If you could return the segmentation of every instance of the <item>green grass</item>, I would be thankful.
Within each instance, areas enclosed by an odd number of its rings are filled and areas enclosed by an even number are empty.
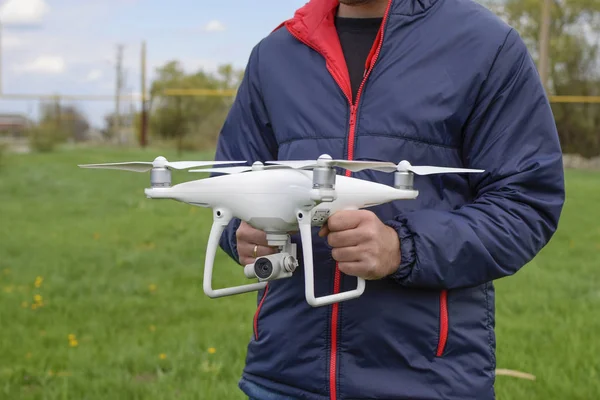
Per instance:
[[[159,152],[132,150],[79,149],[46,154],[6,155],[0,173],[0,399],[244,399],[237,387],[251,333],[255,294],[212,300],[204,296],[201,284],[204,250],[211,221],[210,211],[174,202],[147,200],[143,194],[149,175],[78,169],[75,164],[135,159],[150,160]],[[518,275],[497,282],[498,367],[521,370],[536,375],[536,382],[498,376],[497,387],[498,399],[590,399],[600,392],[600,257],[600,174],[568,171],[568,199],[559,231],[549,246]],[[245,282],[238,268],[222,252],[218,254],[217,286]],[[187,153],[183,157],[199,159],[212,155]],[[190,177],[178,172],[174,175],[176,182]],[[170,159],[179,158],[172,152],[159,151]],[[32,308],[38,294],[43,305]],[[75,335],[76,347],[70,346],[70,334]]]

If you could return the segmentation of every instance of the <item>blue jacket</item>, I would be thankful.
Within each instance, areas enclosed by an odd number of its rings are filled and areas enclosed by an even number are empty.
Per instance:
[[[380,218],[399,233],[402,261],[396,273],[382,280],[367,282],[366,292],[358,299],[314,309],[305,302],[303,273],[301,265],[292,278],[272,282],[259,294],[241,387],[253,382],[299,399],[493,399],[495,374],[494,289],[492,281],[516,273],[545,246],[556,231],[564,200],[562,155],[553,115],[534,64],[521,37],[492,13],[471,0],[391,0],[380,33],[366,66],[366,75],[355,105],[351,101],[350,81],[333,22],[337,0],[312,0],[253,48],[241,86],[218,140],[216,160],[266,160],[315,159],[324,152],[336,158],[398,162],[405,159],[413,164],[485,169],[485,174],[416,176],[414,185],[420,193],[416,200],[399,201],[371,208]],[[314,241],[316,292],[318,296],[356,288],[356,279],[339,273],[326,242],[315,234]],[[234,220],[223,235],[220,246],[237,261],[235,232],[240,220]],[[393,185],[393,174],[365,171],[352,176]]]

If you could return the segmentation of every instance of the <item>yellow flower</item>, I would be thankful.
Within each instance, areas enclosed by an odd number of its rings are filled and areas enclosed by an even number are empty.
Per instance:
[[[38,305],[36,304],[32,304],[31,307],[32,310],[38,309],[37,308]]]
[[[211,346],[208,350],[209,355],[210,354],[214,354],[216,353],[216,349],[212,347]]]
[[[71,341],[76,340],[76,335],[72,334],[69,334],[68,336],[68,340]]]
[[[157,287],[155,284],[150,284],[149,286],[149,290],[152,292],[156,291]]]
[[[94,240],[99,240],[100,236],[100,234],[98,233],[94,233]]]
[[[30,352],[28,352],[25,357],[28,359],[32,357],[32,353]]]
[[[12,293],[13,289],[14,291],[14,287],[15,286],[12,285],[4,287],[4,291],[7,293]]]
[[[35,306],[38,307],[42,307],[44,305],[43,302],[43,297],[41,295],[37,294],[35,295],[34,296]]]
[[[70,347],[77,347],[78,345],[78,341],[74,339],[75,340],[70,340],[69,343]]]
[[[150,325],[149,329],[152,333],[153,332],[156,330],[156,327],[153,325]]]
[[[165,360],[167,358],[166,354],[162,353],[159,355],[159,357],[161,360]]]
[[[43,282],[43,278],[41,276],[37,276],[39,277],[36,277],[36,279],[34,283],[35,287],[37,288],[41,287],[41,286]]]

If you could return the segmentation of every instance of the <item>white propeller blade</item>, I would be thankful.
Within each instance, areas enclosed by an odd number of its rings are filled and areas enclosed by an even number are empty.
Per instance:
[[[247,161],[225,161],[221,162],[211,161],[181,161],[177,162],[168,162],[164,165],[167,167],[179,170],[202,167],[207,166],[217,165],[236,164],[244,163]]]
[[[199,173],[213,173],[234,174],[241,173],[253,170],[251,166],[241,166],[239,167],[232,167],[216,168],[196,169],[188,171],[188,172]]]
[[[384,172],[395,172],[397,169],[397,165],[390,162],[359,161],[339,160],[332,160],[333,166],[337,166],[351,171],[353,172],[357,172],[368,169],[372,170],[376,170]]]
[[[396,171],[397,165],[389,162],[358,161],[326,159],[322,159],[317,161],[313,160],[299,160],[277,161],[267,161],[266,164],[273,164],[285,166],[296,169],[313,169],[321,165],[324,165],[332,167],[340,167],[355,172],[361,171],[367,169],[372,169],[387,172],[392,172]]]
[[[211,168],[195,169],[187,171],[199,173],[206,172],[213,173],[234,174],[241,173],[249,171],[256,171],[276,169],[288,169],[291,167],[284,165],[265,165],[260,166],[251,166],[231,167],[215,168]]]
[[[309,169],[317,167],[318,165],[315,160],[285,160],[281,161],[266,161],[266,164],[273,164],[287,167],[297,169]]]
[[[179,170],[208,166],[217,165],[234,164],[245,163],[246,161],[184,161],[169,162],[163,157],[158,157],[152,162],[129,162],[115,163],[89,164],[79,165],[79,167],[84,168],[109,169],[123,170],[137,172],[145,172],[149,171],[154,167],[162,167]]]
[[[455,168],[437,167],[433,166],[411,166],[406,169],[418,175],[444,174],[447,173],[481,173],[485,171],[483,170],[469,169]]]
[[[355,172],[361,171],[367,169],[380,171],[389,173],[399,171],[409,171],[419,175],[425,175],[449,173],[480,173],[485,171],[477,169],[453,168],[430,166],[412,166],[408,161],[403,161],[398,164],[387,162],[367,161],[335,160],[326,155],[322,155],[318,160],[294,160],[272,161],[267,161],[267,164],[273,164],[285,166],[296,169],[313,169],[320,166],[339,167]]]
[[[122,163],[115,163],[95,164],[77,165],[81,168],[111,169],[118,170],[123,170],[137,172],[147,172],[153,168],[153,162],[124,162]]]

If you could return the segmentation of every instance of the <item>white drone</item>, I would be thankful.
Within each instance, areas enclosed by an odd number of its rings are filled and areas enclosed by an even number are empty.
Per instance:
[[[256,162],[251,166],[193,169],[208,166],[246,163],[246,161],[227,161],[169,162],[163,157],[158,157],[152,162],[135,162],[79,165],[79,167],[127,170],[138,172],[151,172],[151,187],[144,190],[148,199],[169,199],[213,210],[213,222],[206,251],[203,286],[205,294],[211,298],[234,295],[263,289],[269,281],[291,277],[298,265],[296,244],[292,244],[289,232],[299,231],[303,249],[306,300],[313,308],[360,297],[365,289],[365,280],[359,277],[356,289],[340,293],[315,297],[312,240],[311,227],[321,227],[333,213],[341,210],[365,208],[397,200],[415,199],[419,192],[413,189],[414,175],[425,175],[447,173],[480,173],[484,170],[422,166],[413,166],[405,160],[397,164],[386,162],[335,160],[323,154],[318,160],[296,161],[280,161]],[[244,266],[244,275],[250,279],[259,279],[257,283],[219,289],[213,289],[212,282],[214,260],[222,233],[234,216],[254,227],[267,233],[268,245],[279,248],[279,253],[257,258],[254,263]],[[367,169],[395,173],[394,187],[336,174],[335,166],[355,172]],[[191,181],[171,186],[171,169],[222,174],[208,178]]]

